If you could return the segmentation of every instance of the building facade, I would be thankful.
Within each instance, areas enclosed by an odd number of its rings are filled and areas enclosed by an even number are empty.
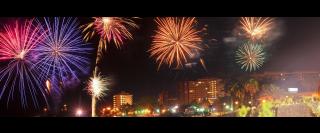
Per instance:
[[[200,102],[205,101],[203,100],[209,101],[210,104],[214,103],[214,101],[220,97],[222,97],[224,96],[224,92],[223,90],[224,84],[222,80],[223,79],[213,78],[201,78],[201,79],[190,81],[186,81],[179,83],[178,87],[180,98],[180,103],[183,104],[188,104],[194,102]]]
[[[166,90],[162,90],[164,91],[161,91],[158,97],[158,104],[161,106],[171,106],[179,104],[179,102],[178,98],[168,94],[170,93]]]
[[[133,103],[133,95],[126,92],[122,92],[118,94],[113,96],[113,107],[114,109],[118,109],[123,105],[127,105],[125,104],[132,105]]]
[[[161,91],[158,97],[158,101],[159,105],[166,105],[166,104],[168,101],[169,96],[168,91],[162,90],[164,91]]]

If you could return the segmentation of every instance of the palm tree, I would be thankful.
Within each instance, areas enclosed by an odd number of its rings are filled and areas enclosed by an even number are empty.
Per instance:
[[[245,94],[243,90],[244,89],[238,88],[236,88],[235,93],[235,98],[239,100],[241,104],[242,102],[243,104],[244,100]]]
[[[128,113],[131,109],[132,111],[132,105],[126,104],[124,106],[123,104],[120,108],[120,111],[126,114],[127,116],[128,114]]]
[[[244,99],[244,90],[242,89],[240,81],[233,81],[229,84],[230,85],[226,87],[227,90],[226,91],[231,97],[232,101],[234,101],[236,99],[240,101],[240,103],[242,103]]]
[[[245,84],[244,86],[245,92],[246,92],[250,95],[250,99],[253,103],[253,99],[259,90],[259,84],[257,80],[253,79],[249,79]]]

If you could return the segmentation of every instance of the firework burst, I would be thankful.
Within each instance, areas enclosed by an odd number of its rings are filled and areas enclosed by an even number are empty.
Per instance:
[[[162,64],[166,64],[170,67],[175,64],[175,68],[179,68],[183,66],[192,56],[194,52],[198,52],[203,50],[201,46],[202,39],[199,34],[201,32],[195,29],[196,18],[183,18],[181,19],[177,18],[169,17],[167,18],[156,18],[155,20],[158,26],[157,31],[156,29],[156,34],[153,38],[152,44],[149,50],[151,54],[150,57],[154,57],[158,65],[158,70]]]
[[[131,39],[133,39],[133,37],[129,30],[129,29],[134,28],[138,28],[138,25],[132,20],[127,18],[115,17],[93,17],[94,21],[88,24],[82,26],[82,28],[84,28],[83,32],[85,33],[84,39],[87,41],[91,39],[97,33],[100,37],[99,45],[99,49],[102,49],[107,47],[107,41],[109,44],[112,40],[117,48],[121,48],[123,44],[124,40]]]
[[[91,78],[90,79],[88,87],[89,94],[90,94],[94,97],[100,99],[107,94],[105,92],[107,89],[108,91],[107,87],[108,83],[108,79],[99,75],[95,76],[94,76]]]
[[[255,40],[263,38],[272,28],[273,24],[273,19],[271,18],[253,17],[242,17],[240,22],[242,26],[243,27],[241,27],[250,39]]]
[[[2,87],[1,86],[0,98],[2,98],[4,94],[9,94],[7,103],[8,105],[10,97],[13,98],[14,91],[18,91],[20,95],[21,99],[21,103],[24,108],[28,106],[27,97],[31,97],[35,107],[38,107],[38,103],[37,98],[40,94],[46,101],[45,92],[45,85],[39,81],[39,71],[32,68],[33,60],[33,56],[32,52],[37,45],[43,41],[46,32],[41,32],[39,24],[35,24],[33,20],[27,20],[23,23],[18,22],[20,21],[15,21],[15,23],[11,25],[4,25],[4,31],[0,33],[0,61],[9,63],[5,67],[1,69],[0,74],[0,80]]]
[[[93,49],[85,47],[85,46],[82,40],[81,32],[78,28],[78,24],[76,19],[70,18],[56,18],[58,17],[52,19],[48,18],[44,18],[42,28],[43,31],[48,31],[43,42],[34,49],[37,53],[37,61],[34,66],[41,70],[41,77],[45,78],[49,78],[53,76],[64,83],[67,77],[72,77],[77,78],[80,72],[84,73],[89,69],[85,69],[89,63],[89,59],[85,56]]]
[[[96,115],[96,99],[98,99],[98,100],[102,98],[102,97],[106,95],[105,91],[108,90],[107,87],[108,83],[108,79],[99,75],[94,75],[90,80],[88,86],[88,91],[90,95],[91,93],[92,97],[92,117],[95,117]]]
[[[85,44],[82,39],[81,32],[78,27],[79,25],[76,19],[72,18],[62,18],[56,17],[54,18],[48,18],[38,19],[38,23],[42,25],[41,28],[42,31],[47,31],[45,35],[44,41],[37,46],[34,50],[36,54],[35,55],[36,60],[33,66],[35,68],[41,70],[39,78],[50,83],[50,87],[47,87],[49,93],[52,99],[52,106],[50,110],[55,111],[59,111],[59,104],[61,103],[62,91],[63,93],[62,87],[67,86],[67,82],[71,80],[71,79],[75,79],[79,81],[78,77],[80,73],[85,73],[90,69],[87,69],[89,62],[87,56],[91,50],[91,48],[87,48],[88,45],[82,45]]]
[[[264,62],[265,57],[265,53],[262,46],[258,44],[248,43],[244,43],[246,44],[241,45],[237,51],[236,52],[236,61],[241,67],[241,69],[243,69],[246,71],[254,71],[262,66]]]

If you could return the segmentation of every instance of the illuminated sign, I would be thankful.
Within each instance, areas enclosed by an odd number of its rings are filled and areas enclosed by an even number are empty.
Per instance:
[[[298,88],[288,88],[288,92],[295,93],[299,92],[298,91]]]

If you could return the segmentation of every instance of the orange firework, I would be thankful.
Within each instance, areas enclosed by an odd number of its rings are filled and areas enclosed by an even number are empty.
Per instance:
[[[242,26],[243,27],[241,27],[252,40],[255,40],[260,39],[266,35],[266,33],[272,29],[273,21],[273,19],[271,18],[253,17],[242,17],[240,22]]]
[[[149,51],[151,53],[150,57],[154,57],[158,65],[158,70],[162,64],[166,64],[170,67],[175,64],[175,68],[179,68],[183,66],[193,54],[195,52],[202,51],[201,44],[202,40],[199,34],[201,32],[194,28],[196,21],[195,17],[189,18],[180,18],[169,17],[165,18],[156,18],[155,20],[158,26],[157,31],[156,29],[156,34],[153,38],[152,45]]]

